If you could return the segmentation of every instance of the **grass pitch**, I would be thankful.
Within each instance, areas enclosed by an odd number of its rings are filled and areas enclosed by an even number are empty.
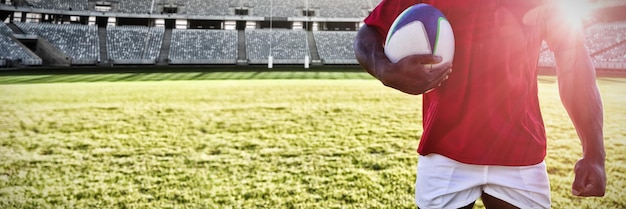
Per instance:
[[[264,73],[237,72],[220,74],[184,73],[161,74],[43,75],[0,76],[0,124],[0,208],[415,208],[413,201],[417,145],[421,129],[421,97],[406,95],[384,87],[364,73],[296,73],[290,72]],[[581,149],[575,132],[560,102],[554,77],[540,77],[540,98],[549,139],[547,162],[551,181],[553,208],[626,208],[626,149],[626,79],[599,78],[605,108],[605,131],[607,155],[608,189],[605,198],[578,198],[570,194],[574,163],[580,157]]]

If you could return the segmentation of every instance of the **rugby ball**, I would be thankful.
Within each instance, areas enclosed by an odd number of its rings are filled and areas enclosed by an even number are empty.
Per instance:
[[[407,56],[411,55],[430,54],[437,55],[442,57],[442,62],[428,67],[435,67],[447,62],[452,62],[455,48],[453,31],[451,25],[441,11],[434,7],[428,4],[421,3],[412,6],[403,11],[394,21],[387,35],[384,48],[385,53],[390,60],[395,63]]]

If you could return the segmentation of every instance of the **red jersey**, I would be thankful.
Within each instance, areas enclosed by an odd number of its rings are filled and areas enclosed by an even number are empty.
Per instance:
[[[523,166],[540,163],[546,155],[546,136],[538,99],[537,78],[537,66],[546,24],[541,12],[542,0],[448,0],[444,1],[430,0],[383,0],[364,21],[367,25],[375,27],[384,38],[395,18],[405,9],[417,3],[427,3],[441,10],[449,21],[455,34],[455,53],[453,63],[453,71],[442,85],[423,95],[423,134],[420,140],[418,151],[421,155],[436,153],[464,163],[483,165]],[[558,47],[556,39],[550,47]]]

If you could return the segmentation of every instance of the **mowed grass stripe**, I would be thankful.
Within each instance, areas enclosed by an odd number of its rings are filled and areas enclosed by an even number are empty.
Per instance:
[[[194,80],[203,73],[200,72],[196,72],[192,73],[175,73],[171,76],[170,77],[171,80]]]
[[[54,75],[48,78],[48,80],[41,80],[38,82],[45,83],[54,83],[73,82],[78,82],[76,81],[85,82],[97,82],[110,80],[115,79],[116,79],[121,75],[109,74],[105,74],[101,75]]]
[[[45,82],[50,79],[53,75],[28,75],[24,76],[4,76],[0,77],[1,78],[3,82],[1,83],[38,83]],[[10,82],[6,82],[5,79],[8,81]]]
[[[45,80],[46,78],[50,76],[51,75],[30,75],[28,76],[4,76],[0,77],[0,81],[3,81],[1,82],[6,84],[19,83],[35,83],[32,81],[36,81],[37,79],[41,80]]]
[[[364,72],[344,72],[340,71],[336,72],[314,71],[260,71],[258,72],[152,72],[130,73],[95,73],[77,74],[23,75],[15,75],[8,73],[0,74],[0,84],[35,83],[61,83],[65,82],[69,83],[76,82],[116,82],[139,81],[197,80],[231,80],[254,79],[373,79],[370,75]]]

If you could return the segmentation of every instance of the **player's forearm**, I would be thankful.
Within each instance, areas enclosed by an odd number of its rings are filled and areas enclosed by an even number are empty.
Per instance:
[[[378,32],[375,28],[365,25],[359,31],[356,36],[354,44],[355,55],[357,60],[361,66],[363,68],[374,77],[378,78],[381,73],[383,66],[390,63],[389,59],[388,59],[384,53],[383,45],[383,41]]]
[[[575,127],[582,144],[583,153],[583,157],[593,159],[600,161],[604,161],[605,157],[605,153],[603,139],[603,115],[602,104],[596,87],[586,87],[590,89],[579,91],[562,89],[572,89],[574,86],[561,86],[561,91],[563,103]]]
[[[575,127],[582,144],[583,152],[583,157],[604,163],[605,157],[605,152],[603,140],[603,110],[601,98],[596,82],[595,70],[585,48],[568,52],[573,53],[565,56],[557,56],[557,63],[560,69],[558,77],[559,83],[559,89],[562,102],[568,113]]]

